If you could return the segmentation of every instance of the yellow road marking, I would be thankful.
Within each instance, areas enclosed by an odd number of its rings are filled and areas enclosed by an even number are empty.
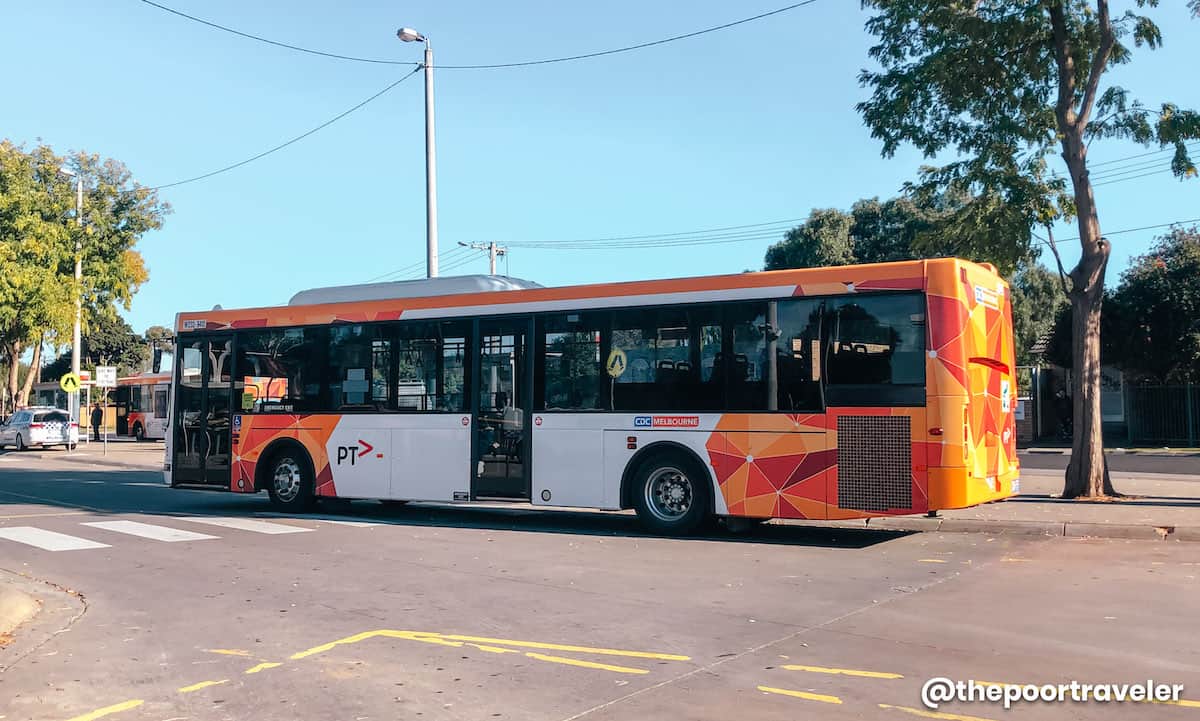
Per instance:
[[[973,680],[974,683],[979,685],[986,686],[999,686],[1001,687],[1016,686],[1023,685],[1007,682],[997,682],[978,680]]]
[[[1197,701],[1182,699],[1176,701],[1167,700],[1165,701],[1149,700],[1150,703],[1168,705],[1173,705],[1192,708],[1200,708],[1200,701]]]
[[[328,651],[340,645],[348,645],[372,638],[380,634],[377,630],[356,634],[324,644],[319,645],[306,650],[292,654],[289,658],[292,660],[297,660]]]
[[[850,669],[820,667],[816,666],[798,665],[789,665],[782,666],[785,670],[802,671],[816,673],[854,676],[870,678],[889,679],[902,679],[903,675],[887,672],[881,672]]]
[[[277,667],[282,665],[282,663],[276,662],[263,662],[252,667],[244,672],[246,674],[253,674],[261,672],[261,671]]]
[[[896,710],[927,718],[938,719],[946,721],[993,721],[993,720],[981,717],[954,714],[923,710],[921,709],[885,704],[878,704],[878,708]]]
[[[248,657],[251,655],[249,651],[237,649],[204,649],[207,653],[244,657]]]
[[[518,650],[500,647],[481,644],[473,644],[467,644],[482,651],[501,654],[506,653],[519,653]]]
[[[947,563],[947,561],[942,559],[934,559],[929,558],[925,559],[918,559],[918,562],[929,563]]]
[[[221,679],[223,680],[209,681],[205,681],[176,689],[178,693],[189,693],[213,686],[220,685],[228,682],[228,679]]]
[[[769,693],[794,697],[814,701],[839,705],[843,703],[841,699],[836,696],[812,693],[786,689],[765,686],[759,685],[758,690]]]
[[[605,670],[619,673],[634,674],[648,674],[649,670],[593,662],[533,652],[526,652],[525,656],[538,660],[567,665],[600,670]]]
[[[1033,559],[1023,558],[1019,558],[1007,557],[1001,559],[1001,562],[1010,562],[1014,563],[1021,562],[1031,562]],[[896,708],[901,708],[900,706]]]
[[[605,655],[609,655],[660,660],[683,661],[691,660],[689,656],[582,646],[482,637],[414,631],[391,630],[386,629],[359,633],[292,654],[289,659],[296,660],[331,650],[340,645],[349,645],[376,637],[398,638],[454,647],[460,647],[465,643],[474,645],[501,646]]]
[[[70,721],[94,721],[108,715],[132,709],[142,705],[144,701],[140,699],[135,699],[98,709],[88,713],[70,719]]]
[[[676,661],[686,661],[691,660],[689,656],[682,655],[612,649],[525,641],[458,635],[450,635],[433,634],[448,639],[470,642],[549,650],[619,656],[650,659]]]

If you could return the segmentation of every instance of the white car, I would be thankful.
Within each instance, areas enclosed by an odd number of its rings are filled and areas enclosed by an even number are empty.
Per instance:
[[[62,445],[72,449],[78,444],[78,424],[71,421],[69,414],[65,411],[50,407],[34,407],[16,411],[4,424],[0,425],[0,448],[12,446],[19,450],[24,450],[31,447],[45,447],[55,445]]]

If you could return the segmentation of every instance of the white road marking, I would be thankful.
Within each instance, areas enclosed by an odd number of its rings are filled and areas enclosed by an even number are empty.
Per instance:
[[[283,514],[267,512],[262,512],[255,515],[262,518],[274,518],[305,521],[312,521],[346,526],[360,528],[380,526],[385,524],[373,522],[358,521],[308,515],[301,517],[291,516]]]
[[[304,528],[246,518],[226,517],[193,517],[181,517],[184,520],[222,527],[273,535],[293,533],[310,532],[315,529]]]
[[[0,537],[13,541],[52,551],[80,550],[111,547],[107,544],[100,543],[69,535],[27,526],[16,526],[14,527],[0,528]]]
[[[116,521],[88,522],[80,524],[110,531],[166,542],[196,541],[201,540],[216,539],[220,537],[132,521],[120,520]]]

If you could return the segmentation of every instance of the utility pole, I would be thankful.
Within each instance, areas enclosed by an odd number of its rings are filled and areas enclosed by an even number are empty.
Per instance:
[[[74,270],[75,290],[74,295],[75,309],[72,342],[71,372],[78,378],[80,370],[82,302],[82,240],[84,223],[83,218],[83,179],[81,174],[66,168],[59,168],[62,174],[75,179],[76,185],[75,213],[78,230],[75,240],[75,259]],[[72,416],[77,423],[80,418],[79,392],[72,393],[69,405]]]
[[[460,246],[488,252],[489,258],[489,275],[497,275],[497,258],[501,256],[506,256],[508,251],[507,247],[499,246],[494,240],[487,244],[477,243],[467,243],[459,242]]]

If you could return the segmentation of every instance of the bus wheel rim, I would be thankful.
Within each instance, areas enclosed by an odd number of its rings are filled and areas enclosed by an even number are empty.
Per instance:
[[[651,514],[661,521],[673,522],[686,515],[691,508],[695,495],[691,480],[683,471],[675,467],[665,466],[657,469],[652,473],[645,486],[646,505]]]
[[[301,472],[299,464],[292,458],[288,457],[282,459],[276,463],[273,476],[273,488],[277,497],[284,502],[290,502],[299,496],[301,488]]]

